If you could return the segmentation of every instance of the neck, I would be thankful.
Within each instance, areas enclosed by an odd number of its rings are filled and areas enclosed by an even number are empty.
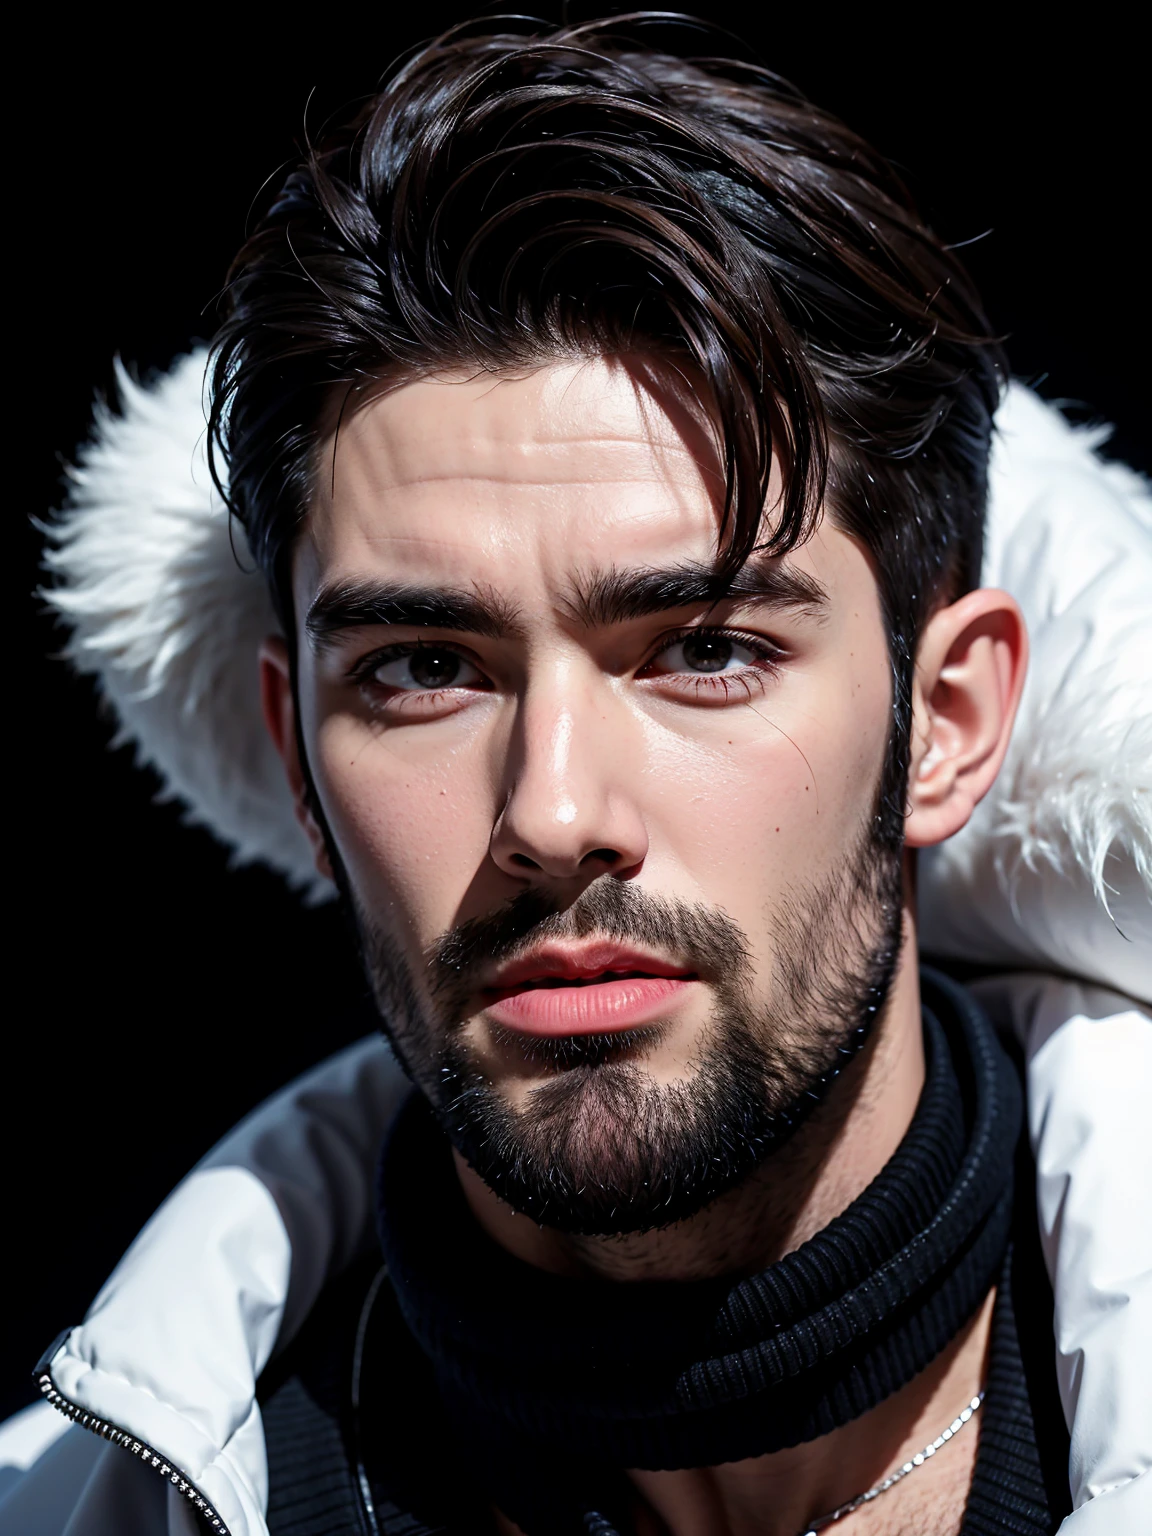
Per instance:
[[[867,1044],[798,1133],[758,1169],[756,1174],[691,1218],[662,1230],[624,1236],[584,1237],[541,1226],[502,1203],[457,1153],[456,1171],[470,1209],[488,1235],[513,1256],[551,1274],[616,1281],[687,1280],[754,1273],[793,1251],[847,1208],[887,1162],[906,1133],[919,1099],[925,1074],[914,926],[910,909],[905,908],[902,953],[883,1014]]]
[[[775,1192],[737,1190],[724,1212],[668,1235],[675,1241],[631,1247],[623,1264],[613,1244],[576,1245],[502,1224],[481,1190],[468,1209],[442,1133],[419,1098],[409,1101],[383,1151],[379,1187],[383,1248],[403,1316],[434,1370],[446,1409],[465,1430],[462,1452],[479,1484],[526,1529],[582,1530],[600,1509],[639,1536],[794,1536],[807,1522],[858,1496],[934,1439],[980,1388],[988,1322],[981,1310],[1002,1267],[1012,1212],[1012,1156],[1020,1121],[1019,1081],[989,1025],[965,993],[940,978],[930,981],[929,1007],[910,1029],[906,973],[873,1044],[781,1169]],[[949,1531],[969,1480],[977,1435],[960,1436],[879,1501],[837,1525],[846,1533]],[[762,1211],[772,1230],[750,1242],[738,1225],[755,1225]],[[428,1224],[428,1209],[443,1209],[443,1224]],[[627,1516],[628,1499],[641,1500],[641,1515]]]
[[[994,1292],[990,1292],[976,1316],[923,1372],[872,1410],[819,1438],[788,1449],[715,1467],[668,1471],[633,1471],[628,1474],[643,1503],[635,1527],[644,1536],[793,1536],[809,1530],[809,1522],[836,1509],[871,1488],[931,1443],[983,1387],[987,1374]],[[975,1463],[979,1432],[974,1424],[971,1433],[958,1435],[945,1451],[877,1503],[835,1523],[837,1535],[899,1536],[926,1531],[948,1536],[960,1530]]]
[[[809,1529],[809,1522],[846,1504],[924,1449],[982,1388],[987,1376],[994,1292],[990,1292],[979,1312],[927,1370],[867,1414],[818,1439],[779,1452],[711,1468],[664,1472],[632,1470],[628,1475],[639,1497],[633,1516],[637,1536],[794,1536]],[[917,1484],[900,1485],[885,1505],[870,1506],[835,1523],[842,1536],[899,1536],[931,1530],[941,1536],[960,1531],[975,1464],[978,1434],[959,1436]],[[493,1511],[499,1536],[525,1536],[521,1529],[499,1511]]]
[[[458,1156],[456,1169],[469,1206],[488,1234],[514,1257],[552,1274],[620,1281],[689,1280],[754,1273],[795,1250],[847,1208],[887,1163],[908,1130],[921,1093],[925,1071],[915,937],[908,911],[901,959],[882,1018],[870,1041],[801,1130],[750,1179],[694,1217],[663,1231],[616,1237],[577,1237],[538,1226],[500,1202]],[[968,1325],[924,1371],[874,1408],[820,1438],[781,1451],[716,1467],[663,1472],[635,1471],[629,1474],[641,1500],[636,1530],[677,1536],[795,1536],[809,1520],[847,1502],[924,1448],[979,1390],[984,1379],[992,1295]],[[888,1503],[837,1523],[847,1536],[866,1518],[869,1530],[959,1529],[973,1467],[977,1434],[951,1447],[916,1483],[893,1492]]]

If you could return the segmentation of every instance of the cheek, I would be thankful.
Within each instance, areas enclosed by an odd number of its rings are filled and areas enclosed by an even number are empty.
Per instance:
[[[390,745],[387,736],[366,730],[362,721],[337,714],[322,722],[315,747],[317,787],[328,822],[356,894],[377,922],[407,945],[422,948],[454,923],[473,874],[486,860],[491,829],[491,797],[486,774],[466,771],[454,751],[410,762]]]
[[[851,654],[844,661],[791,674],[745,705],[725,711],[722,730],[703,714],[700,731],[692,736],[649,726],[647,797],[652,835],[651,875],[681,881],[688,872],[703,899],[722,906],[753,932],[765,907],[790,886],[805,886],[839,864],[873,812],[891,718],[887,661]],[[670,864],[664,871],[661,849]]]

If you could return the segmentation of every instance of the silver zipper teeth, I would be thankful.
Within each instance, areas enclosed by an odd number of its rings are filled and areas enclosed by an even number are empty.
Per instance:
[[[113,1443],[121,1446],[154,1468],[184,1496],[204,1519],[212,1531],[222,1536],[230,1536],[227,1526],[212,1505],[182,1473],[149,1445],[98,1416],[83,1409],[62,1395],[55,1386],[49,1373],[45,1372],[37,1379],[40,1389],[47,1401],[58,1411],[74,1422]]]

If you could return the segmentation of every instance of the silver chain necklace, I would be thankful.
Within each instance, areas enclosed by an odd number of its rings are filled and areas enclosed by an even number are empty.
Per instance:
[[[970,1421],[979,1409],[986,1393],[982,1389],[936,1439],[878,1484],[832,1511],[808,1522],[799,1536],[817,1536],[817,1533],[885,1493],[930,1459]]]

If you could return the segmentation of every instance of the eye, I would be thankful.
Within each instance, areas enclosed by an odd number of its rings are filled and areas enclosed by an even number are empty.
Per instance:
[[[668,645],[653,658],[649,668],[658,673],[687,673],[698,677],[740,671],[770,658],[776,652],[766,644],[756,648],[750,641],[722,631],[698,629],[682,636]]]
[[[446,647],[423,645],[392,649],[377,657],[366,673],[365,680],[385,689],[407,692],[436,691],[450,688],[473,687],[484,682],[483,676],[475,665],[457,652]]]

